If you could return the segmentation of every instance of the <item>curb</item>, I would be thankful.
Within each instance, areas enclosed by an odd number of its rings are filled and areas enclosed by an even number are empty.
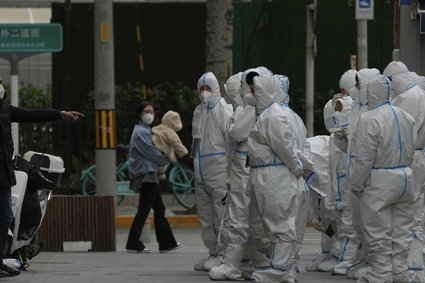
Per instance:
[[[197,215],[187,215],[183,216],[166,217],[169,223],[172,228],[197,228],[201,227],[201,224]],[[130,228],[134,218],[134,216],[116,216],[115,219],[115,224],[116,228]],[[154,216],[149,216],[146,222],[147,225],[153,226]]]

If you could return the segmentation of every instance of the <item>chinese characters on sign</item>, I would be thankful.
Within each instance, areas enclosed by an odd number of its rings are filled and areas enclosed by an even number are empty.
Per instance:
[[[60,24],[0,24],[0,53],[16,53],[23,52],[27,53],[50,52],[57,52],[62,50],[62,28]]]

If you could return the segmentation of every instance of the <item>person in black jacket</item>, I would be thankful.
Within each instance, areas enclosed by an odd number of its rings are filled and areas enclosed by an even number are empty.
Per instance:
[[[19,275],[20,271],[10,267],[2,262],[7,250],[7,244],[8,230],[13,220],[13,215],[11,207],[11,187],[16,184],[16,180],[12,162],[13,150],[14,152],[11,128],[11,122],[42,122],[62,119],[69,120],[77,120],[85,115],[75,111],[62,111],[54,109],[32,110],[16,107],[9,104],[5,101],[5,92],[0,80],[0,277],[9,277]]]

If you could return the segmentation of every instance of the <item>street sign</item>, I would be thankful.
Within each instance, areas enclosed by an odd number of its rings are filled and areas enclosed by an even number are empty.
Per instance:
[[[374,18],[374,1],[372,0],[356,0],[356,10],[355,8],[356,16],[356,20],[373,20]]]
[[[0,53],[35,53],[54,52],[58,52],[62,50],[62,26],[59,24],[52,23],[54,24],[0,24]]]

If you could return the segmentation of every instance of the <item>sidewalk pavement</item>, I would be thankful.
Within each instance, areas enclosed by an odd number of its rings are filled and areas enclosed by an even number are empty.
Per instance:
[[[164,254],[159,253],[153,229],[147,229],[151,241],[145,245],[153,250],[151,254],[133,254],[125,252],[125,244],[128,234],[128,228],[123,229],[117,229],[117,252],[89,252],[85,251],[73,252],[42,252],[37,256],[29,261],[30,265],[27,271],[22,272],[18,277],[10,278],[0,278],[0,282],[9,282],[13,283],[24,282],[39,283],[43,282],[78,283],[140,282],[147,283],[160,283],[181,282],[194,283],[211,282],[206,272],[197,272],[193,270],[194,263],[207,255],[207,250],[203,245],[201,239],[201,232],[199,228],[177,228],[173,229],[176,239],[183,244],[183,248]],[[307,283],[314,282],[355,282],[344,277],[331,276],[329,273],[309,272],[304,271],[304,265],[320,253],[320,234],[312,228],[307,228],[301,257],[299,282]]]

